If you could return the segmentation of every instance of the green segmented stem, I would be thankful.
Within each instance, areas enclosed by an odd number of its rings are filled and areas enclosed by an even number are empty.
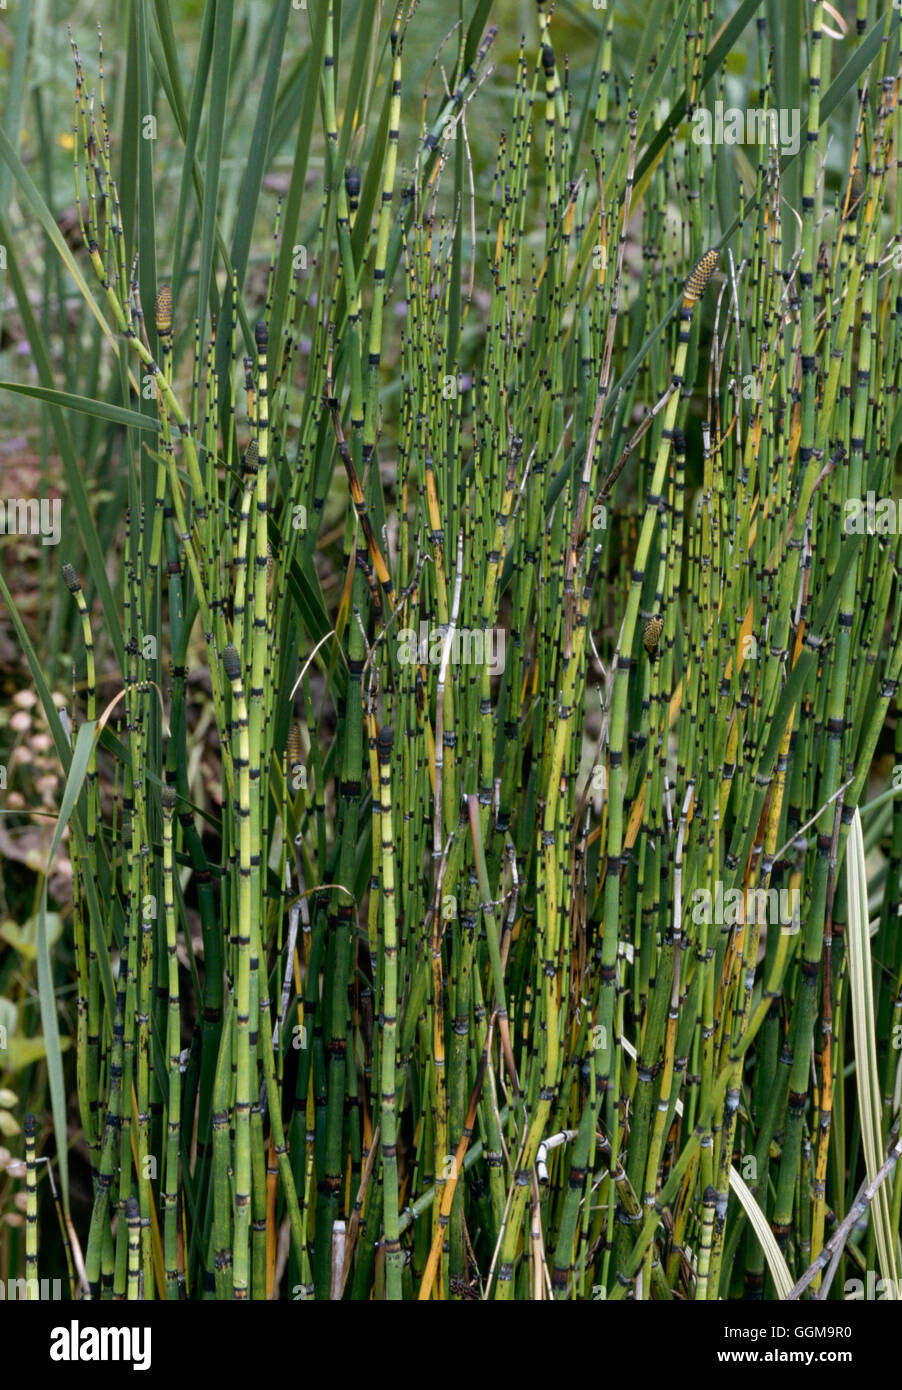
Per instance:
[[[125,1215],[127,1227],[128,1249],[128,1280],[126,1297],[130,1301],[140,1300],[141,1262],[141,1219],[138,1201],[134,1196],[130,1196],[125,1207]]]
[[[100,982],[94,928],[89,915],[87,941],[85,937],[85,918],[79,902],[75,912],[77,949],[79,962],[79,983],[78,1016],[80,1045],[77,1071],[80,1114],[90,1153],[92,1169],[95,1175],[100,1143],[99,1129],[95,1122],[96,1099],[99,1084],[98,1065],[100,1022]],[[80,580],[73,566],[67,562],[62,569],[64,582],[74,597],[79,614],[85,651],[86,679],[86,718],[92,723],[96,718],[96,680],[93,629]],[[97,813],[98,797],[96,751],[92,746],[86,774],[85,838],[89,864],[93,859],[97,844]]]
[[[35,1127],[35,1116],[29,1112],[26,1117],[24,1127],[25,1141],[26,1191],[26,1253],[25,1257],[26,1279],[26,1300],[36,1300],[39,1296],[38,1273],[38,1238],[37,1171]]]
[[[381,840],[381,919],[382,995],[380,1011],[381,1033],[381,1144],[383,1179],[383,1208],[386,1299],[400,1301],[402,1257],[399,1240],[399,1194],[397,1152],[398,1132],[396,1082],[396,1058],[398,1015],[398,936],[395,899],[394,850],[391,823],[391,763],[394,731],[384,726],[377,736]]]
[[[167,786],[162,789],[163,823],[163,899],[168,967],[168,1002],[167,1053],[169,1072],[169,1084],[166,1117],[165,1181],[163,1191],[164,1221],[164,1259],[167,1299],[179,1298],[178,1235],[179,1155],[181,1128],[181,1061],[180,1006],[174,885],[173,838],[173,819],[177,794],[173,787]]]
[[[214,1286],[216,1298],[220,1300],[231,1298],[233,1289],[231,1273],[232,1255],[233,1204],[230,1183],[231,1160],[230,1129],[230,1097],[233,1049],[232,994],[226,998],[213,1090],[211,1120],[212,1132],[212,1189],[213,1215],[209,1272]]]
[[[694,301],[688,303],[684,301],[680,314],[680,324],[672,381],[673,391],[665,411],[660,442],[631,573],[625,613],[620,637],[619,654],[611,704],[609,766],[610,776],[607,865],[604,902],[605,938],[600,962],[602,990],[600,998],[599,1024],[604,1040],[599,1061],[602,1088],[607,1091],[614,1060],[613,1037],[613,975],[616,959],[620,904],[619,877],[624,831],[622,812],[625,790],[624,752],[629,678],[636,661],[632,654],[642,588],[670,453],[685,371]]]
[[[234,1173],[235,1183],[232,1286],[235,1299],[246,1299],[249,1295],[249,1258],[251,1203],[251,1120],[252,1086],[250,1030],[251,1026],[251,943],[253,916],[255,909],[252,890],[251,792],[250,787],[251,762],[248,712],[243,690],[239,653],[234,646],[228,646],[223,656],[223,670],[231,685],[236,718],[234,765],[238,773],[235,808],[239,829],[239,873],[237,921],[233,930],[237,945],[236,1004],[236,1057],[234,1119]]]

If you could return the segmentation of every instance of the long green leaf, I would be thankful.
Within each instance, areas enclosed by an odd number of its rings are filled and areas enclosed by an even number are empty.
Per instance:
[[[142,415],[128,409],[56,389],[0,380],[0,388],[39,400],[62,409],[68,409],[116,424],[128,425],[135,428],[160,432],[159,419]]]
[[[68,496],[75,508],[79,530],[88,560],[93,581],[101,601],[108,633],[118,661],[124,664],[124,642],[122,634],[120,609],[114,599],[106,571],[105,557],[99,541],[80,468],[64,413],[57,405],[48,407],[64,469]],[[7,246],[8,265],[15,295],[39,377],[45,389],[52,389],[52,372],[47,347],[35,318],[17,260],[7,218],[0,207],[0,236]]]
[[[849,830],[847,860],[847,882],[849,977],[855,1050],[855,1074],[861,1132],[868,1179],[873,1182],[882,1164],[885,1152],[881,1121],[882,1102],[877,1050],[868,903],[867,873],[860,811],[856,805]],[[898,1294],[896,1239],[890,1217],[888,1182],[881,1185],[871,1206],[878,1256],[883,1277],[889,1288],[887,1297],[896,1298]]]
[[[202,210],[200,255],[197,298],[197,313],[202,326],[201,341],[206,340],[203,329],[210,292],[216,227],[217,196],[222,162],[231,57],[233,14],[233,0],[218,0],[213,6],[215,11],[213,35],[212,62],[213,78],[208,119],[204,204]]]

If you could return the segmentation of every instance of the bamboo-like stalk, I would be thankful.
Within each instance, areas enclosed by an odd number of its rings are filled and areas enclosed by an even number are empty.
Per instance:
[[[173,815],[177,799],[175,788],[167,786],[162,789],[163,825],[163,896],[168,964],[168,1007],[167,1052],[169,1079],[166,1120],[166,1139],[164,1203],[164,1251],[167,1299],[179,1298],[178,1243],[179,1144],[181,1130],[180,1011],[174,886],[173,837]]]
[[[34,1116],[30,1111],[25,1120],[24,1131],[25,1141],[26,1193],[26,1248],[25,1259],[26,1281],[26,1300],[36,1300],[39,1296],[38,1273],[38,1216],[37,1193],[36,1125]]]
[[[382,905],[381,951],[383,962],[380,1019],[382,1033],[381,1046],[381,1145],[383,1176],[383,1207],[386,1298],[398,1301],[401,1297],[401,1268],[403,1259],[398,1232],[399,1197],[397,1153],[396,1041],[398,1018],[398,927],[395,902],[394,849],[391,827],[391,762],[394,731],[384,726],[377,735],[376,742],[378,751],[381,843],[382,852],[380,894]]]
[[[126,1297],[130,1301],[138,1301],[141,1297],[141,1222],[139,1205],[135,1196],[130,1196],[126,1202],[125,1213],[127,1226],[128,1252],[128,1280]]]
[[[243,1300],[249,1297],[250,1222],[251,1218],[251,1111],[252,1095],[251,1056],[251,947],[252,915],[255,909],[252,886],[251,789],[251,753],[248,712],[241,676],[241,661],[236,646],[228,645],[223,654],[223,670],[231,685],[236,717],[234,764],[239,775],[235,810],[239,828],[239,881],[236,930],[237,966],[235,982],[236,1013],[235,1132],[234,1163],[235,1186],[232,1284],[234,1298]]]

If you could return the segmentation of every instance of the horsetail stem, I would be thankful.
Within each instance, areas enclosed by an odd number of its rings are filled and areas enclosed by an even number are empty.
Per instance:
[[[35,1122],[34,1115],[29,1112],[25,1120],[26,1210],[26,1252],[25,1257],[26,1281],[26,1299],[35,1299],[39,1296],[37,1283],[38,1271],[38,1224]]]

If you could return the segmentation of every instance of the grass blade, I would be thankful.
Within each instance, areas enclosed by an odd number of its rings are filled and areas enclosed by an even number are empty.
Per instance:
[[[849,976],[856,1064],[855,1072],[862,1140],[868,1179],[873,1182],[883,1162],[885,1153],[881,1122],[882,1102],[877,1054],[866,862],[860,811],[856,806],[849,832],[847,874]],[[879,1261],[884,1280],[888,1281],[889,1297],[898,1298],[896,1239],[890,1217],[890,1180],[880,1187],[871,1206]]]

